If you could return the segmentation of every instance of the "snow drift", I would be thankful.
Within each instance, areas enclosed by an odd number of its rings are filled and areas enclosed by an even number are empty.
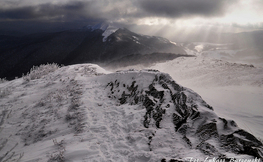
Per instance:
[[[59,68],[55,66],[49,65],[39,68],[35,68],[30,74],[22,78],[0,84],[1,91],[0,98],[1,109],[0,132],[0,161],[18,160],[25,161],[146,161],[185,161],[190,157],[197,159],[215,158],[220,159],[247,159],[262,158],[263,144],[249,133],[239,128],[234,121],[218,117],[210,106],[195,92],[178,84],[167,74],[154,70],[146,70],[138,71],[134,70],[118,71],[114,73],[110,73],[96,65],[88,64],[82,64]]]

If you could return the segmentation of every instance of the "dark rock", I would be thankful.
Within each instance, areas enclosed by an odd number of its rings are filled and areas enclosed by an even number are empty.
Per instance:
[[[231,150],[237,153],[242,154],[247,154],[255,157],[262,158],[263,153],[262,152],[258,147],[262,147],[262,143],[249,133],[241,129],[227,135],[221,135],[220,140],[222,144],[222,148],[223,147],[228,150]]]
[[[185,136],[182,138],[190,147],[191,148],[192,148],[192,144],[190,140]]]
[[[208,123],[203,125],[197,129],[196,133],[199,137],[201,141],[205,141],[211,138],[212,137],[218,138],[217,126],[215,122],[210,122],[212,123]]]
[[[212,145],[206,142],[201,142],[196,148],[198,149],[206,155],[212,156],[216,156],[217,155],[218,157],[218,152],[216,148]]]
[[[185,162],[181,160],[180,160],[172,159],[168,162]]]

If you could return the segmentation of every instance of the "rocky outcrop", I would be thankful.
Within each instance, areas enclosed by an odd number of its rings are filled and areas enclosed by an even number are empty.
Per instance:
[[[205,102],[200,96],[189,89],[182,87],[172,80],[170,76],[166,74],[160,73],[154,70],[135,72],[133,69],[128,71],[122,71],[118,73],[126,73],[126,80],[113,80],[108,83],[107,88],[109,92],[109,97],[118,101],[120,105],[127,104],[132,105],[139,104],[145,111],[144,117],[142,121],[145,128],[161,130],[167,123],[167,121],[173,124],[175,134],[180,134],[181,138],[185,143],[188,148],[200,150],[205,156],[209,156],[228,159],[226,152],[237,154],[247,154],[259,158],[263,157],[262,151],[263,147],[262,143],[249,133],[244,130],[240,129],[234,121],[218,117],[214,112],[212,107]],[[148,82],[142,82],[144,76],[149,75],[149,73],[154,77]],[[149,141],[148,144],[151,150],[151,144],[154,140],[155,133],[148,137]]]

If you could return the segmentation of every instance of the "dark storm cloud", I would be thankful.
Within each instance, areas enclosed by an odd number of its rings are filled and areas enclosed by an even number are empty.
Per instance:
[[[13,5],[15,6],[7,9],[0,7],[0,20],[19,20],[42,19],[63,19],[66,21],[78,20],[87,18],[91,18],[96,19],[96,18],[114,20],[124,18],[131,18],[135,20],[138,18],[151,17],[164,17],[175,18],[189,16],[196,16],[194,15],[210,17],[213,16],[218,16],[223,15],[226,7],[226,2],[235,1],[237,0],[127,0],[123,1],[119,0],[92,0],[88,1],[80,1],[70,2],[63,4],[54,4],[48,3],[44,4],[40,4],[32,6],[29,4],[26,6]]]
[[[100,17],[98,13],[98,11],[96,7],[95,1],[84,2],[80,1],[78,2],[73,2],[65,4],[49,4],[51,3],[37,5],[35,6],[27,6],[19,7],[8,9],[0,9],[0,19],[5,20],[32,20],[53,19],[75,20],[89,18],[93,18]]]
[[[113,22],[121,23],[124,26],[130,26],[137,23],[145,18],[166,18],[172,20],[183,19],[187,17],[193,17],[197,16],[208,17],[220,17],[224,15],[229,5],[238,2],[238,0],[74,0],[76,1],[70,0],[56,1],[56,3],[51,0],[11,0],[13,1],[5,0],[0,0],[0,30],[5,28],[9,30],[15,26],[19,27],[22,26],[40,26],[34,28],[42,28],[44,22],[45,23],[51,26],[59,26],[61,22],[65,23],[69,26],[73,26],[77,23],[81,25],[84,24],[95,24],[107,20]],[[18,25],[13,25],[16,21]],[[30,23],[34,25],[29,25]]]
[[[55,31],[71,29],[80,28],[86,25],[90,25],[109,20],[114,22],[114,21],[122,18],[122,16],[126,14],[127,5],[126,1],[114,0],[81,0],[72,2],[67,2],[51,3],[46,0],[40,1],[34,1],[34,4],[29,4],[30,0],[28,1],[15,0],[11,3],[8,1],[3,0],[3,1],[0,0],[0,34],[7,31],[18,31],[24,33],[32,33],[40,31]]]
[[[175,18],[189,16],[202,16],[207,17],[220,16],[224,15],[225,11],[225,9],[227,6],[227,2],[235,1],[233,0],[137,0],[137,4],[140,9],[144,11],[145,15],[149,16],[166,17]]]

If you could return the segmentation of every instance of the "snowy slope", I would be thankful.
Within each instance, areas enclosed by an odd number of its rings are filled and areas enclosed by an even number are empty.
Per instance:
[[[1,91],[0,100],[1,107],[0,134],[0,161],[20,159],[24,161],[128,161],[165,161],[174,160],[183,161],[190,157],[202,159],[209,158],[234,158],[248,159],[262,156],[262,144],[250,134],[238,128],[233,120],[228,120],[218,117],[210,106],[197,94],[191,90],[176,84],[169,75],[153,70],[136,71],[132,70],[110,73],[96,65],[88,64],[82,64],[59,68],[50,65],[33,71],[29,76],[0,84]]]
[[[98,24],[93,26],[92,29],[93,30],[99,29],[103,31],[102,35],[103,37],[103,42],[107,42],[106,41],[108,37],[109,36],[118,30],[119,28],[115,26],[110,23],[100,23]]]

